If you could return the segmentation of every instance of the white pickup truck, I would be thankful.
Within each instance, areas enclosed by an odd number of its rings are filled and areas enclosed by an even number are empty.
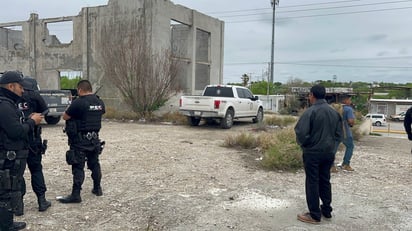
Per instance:
[[[201,119],[205,119],[208,123],[215,121],[219,121],[222,128],[231,128],[233,124],[233,119],[244,118],[252,118],[254,123],[257,123],[263,121],[263,108],[262,103],[258,98],[258,96],[254,96],[248,88],[239,86],[225,85],[207,85],[203,91],[202,96],[181,96],[179,104],[179,112],[188,117],[189,123],[193,126],[199,125]]]

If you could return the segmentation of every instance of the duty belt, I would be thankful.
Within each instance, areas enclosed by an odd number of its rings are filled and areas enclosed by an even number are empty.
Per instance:
[[[98,133],[93,131],[93,132],[82,133],[81,136],[83,139],[91,140],[94,139],[98,139]]]
[[[15,151],[11,150],[9,151],[0,151],[0,160],[3,159],[3,160],[6,159],[11,160],[27,158],[28,154],[28,151]]]

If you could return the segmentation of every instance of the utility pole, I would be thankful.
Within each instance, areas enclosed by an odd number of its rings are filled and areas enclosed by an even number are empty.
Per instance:
[[[271,0],[271,5],[273,9],[272,22],[272,36],[271,53],[271,57],[270,74],[270,83],[273,83],[274,81],[274,51],[275,27],[275,10],[277,5],[279,5],[279,0]]]

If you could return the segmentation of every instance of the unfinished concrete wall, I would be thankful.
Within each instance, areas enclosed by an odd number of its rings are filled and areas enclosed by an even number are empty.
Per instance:
[[[178,58],[181,68],[179,75],[179,84],[185,94],[199,94],[206,84],[215,84],[222,83],[223,77],[223,38],[224,22],[179,5],[167,0],[109,0],[108,5],[82,8],[78,16],[40,19],[37,14],[31,14],[29,20],[25,21],[5,23],[0,23],[0,64],[3,70],[20,70],[26,75],[36,77],[42,89],[58,89],[60,85],[60,71],[81,71],[83,78],[88,79],[92,82],[95,89],[101,87],[99,94],[105,101],[107,105],[118,109],[123,106],[118,92],[112,85],[109,79],[104,79],[101,64],[101,37],[102,28],[112,25],[127,23],[144,14],[147,25],[147,35],[151,40],[153,50],[170,49],[175,46],[176,50],[182,51]],[[73,24],[73,40],[68,43],[61,43],[57,37],[49,32],[48,25],[52,23],[66,22],[70,20]],[[187,28],[178,36],[173,36],[172,21],[179,22]],[[22,28],[21,31],[12,30],[16,26]]]

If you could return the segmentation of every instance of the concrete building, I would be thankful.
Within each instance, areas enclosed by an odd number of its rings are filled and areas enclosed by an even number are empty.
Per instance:
[[[207,84],[219,84],[223,82],[223,60],[224,22],[167,0],[109,0],[108,5],[82,8],[78,16],[69,16],[42,19],[36,14],[31,14],[29,20],[25,21],[0,23],[0,65],[3,70],[21,70],[25,75],[34,77],[38,80],[40,87],[44,89],[60,89],[60,72],[74,71],[82,73],[82,77],[91,81],[95,89],[100,88],[99,94],[105,101],[107,105],[116,109],[124,107],[120,100],[119,93],[112,85],[109,79],[103,78],[103,71],[101,65],[101,51],[102,29],[113,24],[128,23],[142,15],[147,25],[147,37],[151,39],[151,45],[154,51],[163,48],[179,51],[180,56],[175,58],[179,60],[181,69],[179,76],[179,85],[185,94],[199,94]],[[49,32],[48,25],[63,22],[73,22],[73,40],[68,43],[61,43],[57,37]],[[116,32],[111,35],[116,37]]]
[[[412,107],[412,100],[406,99],[370,99],[369,104],[369,113],[373,113],[384,114],[389,118],[390,115],[398,114],[401,112],[406,112],[408,108]]]

